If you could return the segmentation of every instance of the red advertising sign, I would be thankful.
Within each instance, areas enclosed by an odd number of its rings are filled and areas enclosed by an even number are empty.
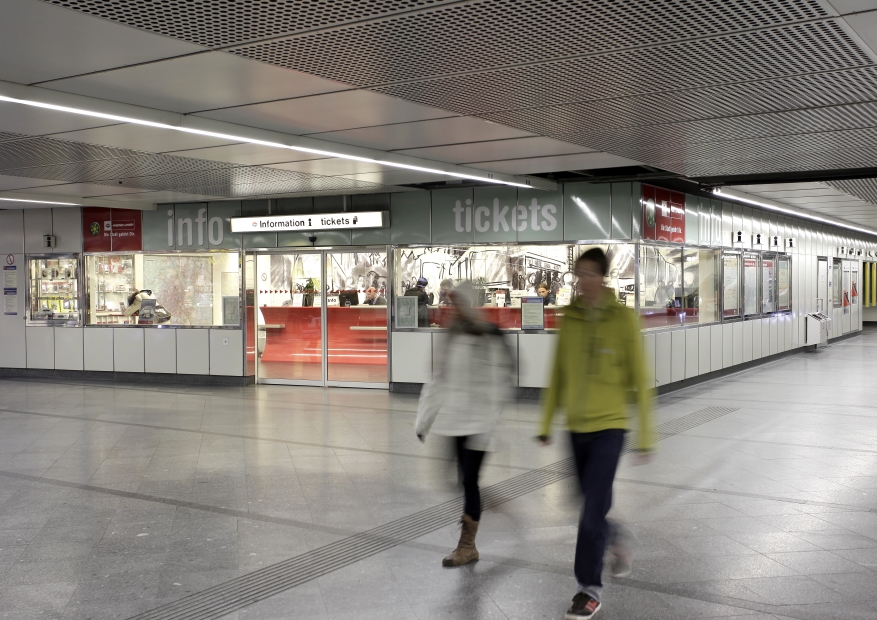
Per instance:
[[[84,252],[135,251],[141,251],[142,245],[141,212],[137,210],[104,208],[98,207],[84,207],[83,212],[83,224]]]
[[[684,194],[644,184],[642,188],[642,197],[643,219],[642,225],[643,239],[681,243],[685,242],[685,203]]]

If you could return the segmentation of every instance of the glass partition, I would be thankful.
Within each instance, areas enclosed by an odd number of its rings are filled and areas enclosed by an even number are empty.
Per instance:
[[[833,259],[831,280],[830,284],[832,289],[831,294],[833,306],[835,308],[839,308],[843,306],[842,269],[842,259]]]
[[[738,253],[724,253],[722,259],[723,263],[722,268],[722,298],[723,318],[735,318],[741,316],[741,293],[740,289],[741,255]]]
[[[685,310],[685,324],[703,324],[719,321],[718,286],[719,260],[720,252],[716,250],[692,249],[685,249],[683,254],[684,258],[683,267],[683,306]]]
[[[669,247],[642,245],[640,249],[639,310],[645,328],[669,327],[684,324],[686,316],[683,287],[683,251],[681,247]]]
[[[147,308],[154,301],[157,319],[149,322],[183,326],[240,326],[240,255],[236,252],[200,253],[144,254],[102,254],[86,256],[86,308],[88,325],[131,325],[146,324],[145,316],[141,317],[140,309],[145,300]]]
[[[759,256],[755,253],[744,253],[743,258],[743,305],[742,312],[744,316],[758,315],[761,311],[760,302],[759,263]]]
[[[29,321],[59,325],[77,326],[80,322],[79,262],[75,255],[32,258],[28,257],[29,305],[27,317]]]
[[[791,310],[791,259],[787,256],[780,256],[777,261],[777,297],[778,311],[785,312]]]
[[[766,314],[777,312],[776,289],[776,255],[772,254],[762,254],[762,312]]]

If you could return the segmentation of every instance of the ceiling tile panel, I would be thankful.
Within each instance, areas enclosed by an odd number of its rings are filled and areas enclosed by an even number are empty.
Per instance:
[[[198,115],[209,118],[299,135],[392,124],[456,116],[453,113],[365,90],[346,91],[207,112]]]
[[[14,103],[0,102],[0,132],[31,135],[36,136],[104,126],[108,124],[107,120],[71,114],[60,114],[55,111],[26,106]]]
[[[511,174],[530,174],[593,169],[640,165],[640,162],[605,153],[585,153],[579,154],[554,156],[487,162],[476,162],[471,165],[480,169]]]
[[[274,164],[322,158],[326,156],[292,150],[247,143],[231,145],[178,151],[167,153],[174,156],[187,157],[244,165],[261,165]]]
[[[29,84],[186,54],[202,51],[203,47],[127,27],[32,0],[0,0],[0,59],[0,80]]]
[[[56,81],[43,85],[47,88],[142,106],[184,113],[297,97],[348,89],[346,85],[298,72],[284,69],[220,52],[210,52]]]
[[[539,157],[553,155],[562,155],[586,152],[590,150],[578,145],[542,137],[527,137],[481,142],[468,142],[461,144],[453,144],[441,146],[400,150],[399,153],[457,164],[462,164],[480,161],[494,161],[504,158],[516,158]]]
[[[156,153],[160,153],[183,150],[198,149],[228,144],[228,140],[169,130],[164,130],[146,126],[129,124],[119,124],[108,126],[55,134],[46,137],[104,146],[109,146]]]

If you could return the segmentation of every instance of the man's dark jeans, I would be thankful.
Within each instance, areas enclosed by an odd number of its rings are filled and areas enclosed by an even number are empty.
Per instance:
[[[612,488],[623,444],[625,431],[620,428],[590,433],[571,433],[571,442],[581,491],[585,499],[579,524],[575,562],[575,575],[581,589],[599,601],[602,586],[603,557],[611,529],[606,518],[612,503]]]

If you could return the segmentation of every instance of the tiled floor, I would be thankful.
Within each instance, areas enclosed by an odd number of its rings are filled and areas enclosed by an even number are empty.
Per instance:
[[[337,542],[337,570],[299,578],[296,587],[274,587],[271,596],[250,605],[234,605],[199,617],[229,620],[380,618],[509,619],[561,619],[575,589],[571,571],[578,501],[569,478],[512,498],[484,514],[478,541],[482,561],[460,569],[442,569],[440,559],[455,545],[456,527],[449,524],[371,555],[354,556],[351,536],[460,497],[445,445],[433,438],[421,447],[412,430],[416,398],[379,391],[282,387],[216,388],[2,380],[0,384],[0,618],[130,618],[214,587],[225,593],[243,582],[240,577],[297,557],[312,558]],[[666,422],[712,406],[738,409],[661,441],[659,459],[647,467],[621,466],[614,511],[639,537],[639,555],[630,579],[607,582],[602,618],[633,620],[641,618],[876,618],[877,611],[877,332],[660,398],[659,421]],[[506,413],[497,447],[484,473],[484,485],[495,484],[566,459],[565,443],[541,449],[532,442],[539,410],[534,403],[520,403]]]

